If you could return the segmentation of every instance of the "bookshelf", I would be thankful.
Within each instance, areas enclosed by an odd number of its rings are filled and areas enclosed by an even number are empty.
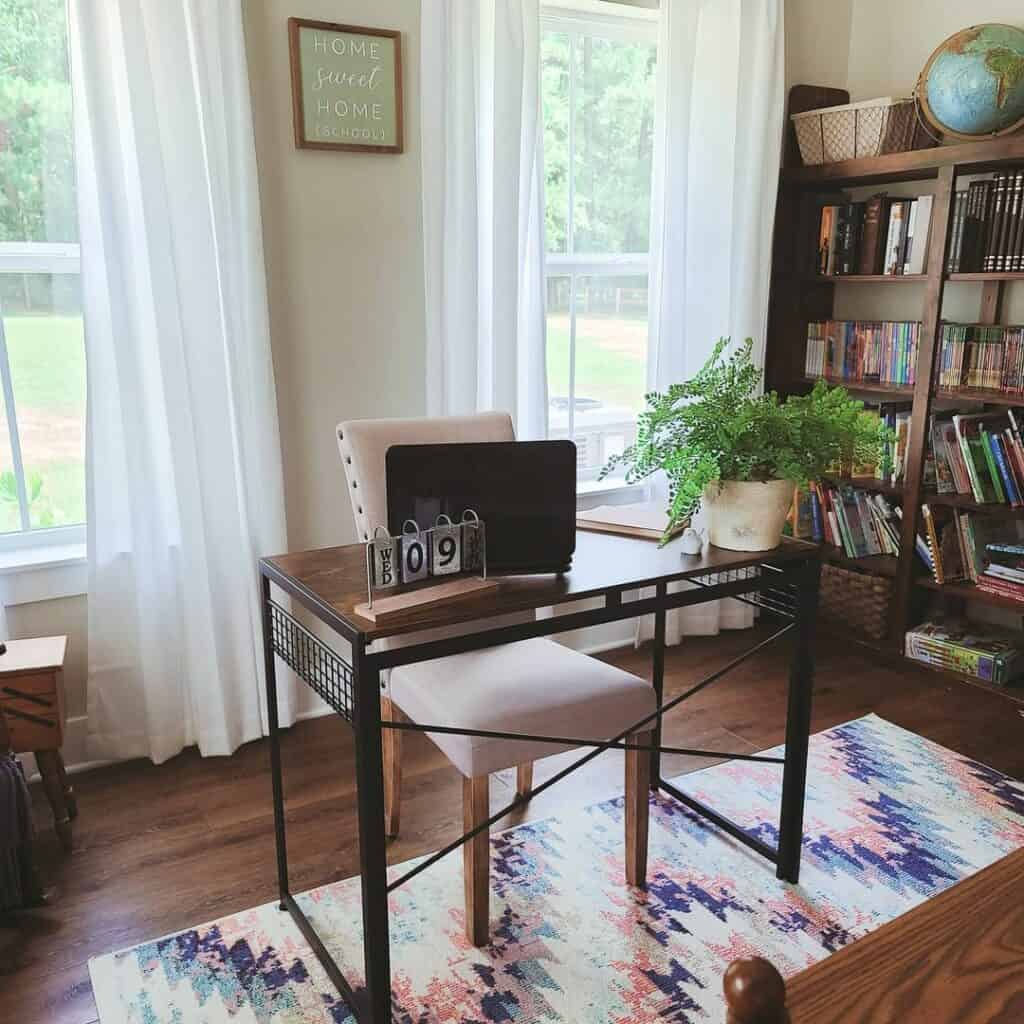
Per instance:
[[[911,429],[903,485],[897,488],[874,480],[842,480],[844,484],[879,492],[900,501],[904,507],[899,558],[884,556],[852,560],[831,548],[824,551],[826,560],[891,577],[895,581],[890,633],[881,647],[891,654],[901,651],[904,632],[917,622],[922,600],[938,592],[954,606],[972,601],[1024,615],[1024,603],[978,590],[971,584],[936,584],[917,559],[914,550],[922,501],[987,514],[1021,517],[1024,510],[978,503],[965,495],[927,493],[922,486],[927,430],[933,402],[961,404],[961,411],[976,411],[984,407],[1024,407],[1024,396],[976,389],[939,389],[932,384],[939,351],[943,300],[948,282],[974,286],[979,324],[1000,324],[1005,289],[1024,279],[1024,272],[946,273],[945,261],[958,179],[1024,164],[1024,133],[1002,138],[804,167],[787,115],[787,141],[777,200],[765,370],[765,386],[782,394],[806,393],[814,381],[804,373],[808,322],[833,319],[837,287],[857,286],[842,299],[847,310],[855,305],[860,286],[904,285],[890,297],[901,302],[907,318],[921,322],[914,386],[842,382],[854,395],[911,404]],[[934,198],[925,274],[898,276],[865,275],[823,276],[807,272],[813,267],[820,205],[832,201],[838,190],[885,186],[907,182],[925,183]],[[797,85],[790,90],[788,114],[849,102],[847,91]]]

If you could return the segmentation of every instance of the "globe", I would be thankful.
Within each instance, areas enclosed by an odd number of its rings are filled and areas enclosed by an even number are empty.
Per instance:
[[[918,81],[917,93],[924,116],[935,129],[956,138],[974,140],[981,137],[1004,134],[1024,126],[1024,30],[1013,26],[998,24],[983,24],[961,30],[943,42],[930,57]]]

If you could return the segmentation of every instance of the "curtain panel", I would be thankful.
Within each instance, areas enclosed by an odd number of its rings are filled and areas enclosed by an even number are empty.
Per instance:
[[[282,472],[269,334],[254,144],[240,5],[187,0],[71,0],[72,64],[88,380],[88,470],[89,652],[88,703],[91,758],[149,757],[158,764],[192,743],[205,755],[228,754],[265,731],[257,556],[286,549]],[[290,687],[282,685],[282,720],[292,721]]]
[[[649,384],[660,391],[695,374],[706,361],[719,337],[729,336],[736,342],[753,337],[755,362],[763,366],[774,214],[782,142],[784,105],[784,33],[782,0],[661,0],[658,54],[652,222]],[[736,601],[724,600],[670,613],[667,624],[668,642],[677,644],[684,634],[713,634],[724,628],[745,628],[753,623],[753,609]],[[653,636],[653,622],[649,616],[639,624],[638,640]]]
[[[519,439],[544,439],[547,429],[544,293],[543,131],[539,95],[539,0],[421,0],[421,87],[423,211],[427,337],[427,409],[429,415],[454,415],[492,409],[511,412]]]

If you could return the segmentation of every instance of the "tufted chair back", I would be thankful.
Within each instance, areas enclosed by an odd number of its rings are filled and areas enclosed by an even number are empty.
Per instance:
[[[376,525],[387,526],[387,512],[385,470],[386,453],[391,446],[401,444],[515,441],[515,437],[510,414],[501,412],[487,412],[475,415],[427,418],[353,420],[340,423],[337,429],[338,446],[345,472],[360,542],[369,540]]]
[[[493,442],[515,441],[511,416],[504,412],[487,412],[466,416],[427,418],[356,420],[339,423],[336,433],[360,542],[368,541],[377,525],[387,526],[385,462],[388,449],[397,444]],[[459,635],[481,629],[530,621],[534,617],[532,611],[449,628],[426,631],[416,636],[417,641]],[[400,637],[376,641],[382,649],[397,647],[408,641]]]

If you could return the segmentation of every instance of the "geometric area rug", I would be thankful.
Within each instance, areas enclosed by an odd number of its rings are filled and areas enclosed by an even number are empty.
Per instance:
[[[451,855],[390,896],[394,1021],[409,1024],[512,1022],[516,1024],[674,1024],[725,1019],[720,980],[729,961],[740,956],[762,954],[789,976],[1024,845],[1024,784],[870,714],[812,737],[800,885],[777,881],[769,864],[668,797],[652,796],[648,890],[629,890],[623,881],[622,797],[556,818],[526,823],[492,837],[491,946],[480,951],[467,944],[463,931],[461,856]],[[336,1024],[353,1019],[293,923],[271,903],[92,960],[89,965],[101,1022],[112,1024]],[[734,761],[682,776],[675,784],[721,811],[768,843],[776,842],[781,766]],[[358,879],[346,879],[296,897],[350,980],[359,981],[362,963]]]

